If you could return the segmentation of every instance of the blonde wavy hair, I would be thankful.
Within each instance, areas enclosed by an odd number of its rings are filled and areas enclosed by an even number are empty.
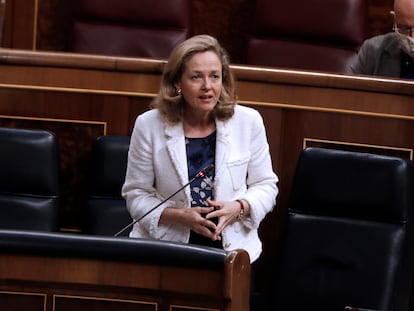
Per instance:
[[[159,110],[164,119],[168,122],[174,124],[183,120],[183,112],[184,100],[182,96],[178,94],[175,86],[180,80],[185,70],[186,65],[192,56],[198,53],[208,51],[212,51],[218,55],[222,65],[222,90],[217,103],[211,114],[211,118],[216,118],[220,120],[226,120],[232,117],[234,113],[234,107],[236,103],[235,81],[232,73],[230,69],[230,61],[227,53],[214,37],[207,35],[198,35],[185,40],[174,48],[164,68],[159,92],[151,104],[151,108],[155,108]]]

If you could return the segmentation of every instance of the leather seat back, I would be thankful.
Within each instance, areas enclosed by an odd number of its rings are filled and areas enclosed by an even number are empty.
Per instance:
[[[174,46],[188,38],[190,34],[189,5],[189,0],[74,0],[73,26],[72,43],[69,51],[73,52],[94,54],[138,57],[167,58]]]
[[[114,236],[118,232],[124,227],[133,222],[126,207],[126,203],[124,199],[121,195],[122,186],[125,180],[128,153],[130,140],[130,136],[109,136],[99,136],[93,146],[91,161],[91,167],[88,197],[84,215],[83,232],[87,234],[96,235]],[[127,236],[130,230],[121,235]]]
[[[304,150],[299,161],[293,185],[287,219],[287,225],[281,252],[280,268],[276,277],[277,283],[274,299],[277,310],[343,310],[348,306],[379,310],[407,310],[412,269],[414,243],[413,239],[414,179],[412,162],[399,158],[370,154],[314,148]]]
[[[41,130],[29,130],[13,128],[0,128],[0,144],[1,148],[0,157],[0,229],[15,229],[49,231],[57,231],[59,227],[58,219],[61,199],[60,170],[60,159],[57,139],[52,132]]]
[[[246,55],[246,63],[253,65],[320,71],[350,72],[350,64],[356,55],[367,34],[367,4],[365,0],[313,0],[298,2],[276,0],[257,0],[252,33],[248,39]]]

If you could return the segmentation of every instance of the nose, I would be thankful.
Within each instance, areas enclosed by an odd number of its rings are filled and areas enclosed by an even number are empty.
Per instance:
[[[204,89],[210,89],[211,87],[211,83],[208,78],[204,78],[203,80],[202,87]]]

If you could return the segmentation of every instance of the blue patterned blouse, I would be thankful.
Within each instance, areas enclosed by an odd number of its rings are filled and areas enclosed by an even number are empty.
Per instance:
[[[189,179],[191,179],[195,176],[202,170],[215,162],[216,137],[216,133],[215,131],[207,137],[201,138],[186,138],[186,147]],[[199,178],[193,181],[190,186],[192,200],[191,207],[203,206],[206,207],[209,205],[205,202],[208,199],[214,200],[213,193],[215,172],[213,168],[204,178]],[[221,241],[213,241],[192,231],[191,230],[190,239],[190,243],[221,248],[222,248]]]

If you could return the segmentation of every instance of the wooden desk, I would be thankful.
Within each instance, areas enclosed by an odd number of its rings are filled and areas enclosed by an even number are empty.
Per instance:
[[[250,265],[248,254],[244,251],[225,252],[221,250],[168,242],[123,238],[109,238],[70,234],[57,234],[16,231],[0,231],[0,304],[2,310],[57,311],[73,310],[80,311],[93,310],[108,311],[112,310],[173,311],[189,310],[206,311],[249,311]]]
[[[239,103],[257,108],[264,118],[274,166],[280,178],[280,194],[276,208],[264,221],[260,229],[260,235],[263,241],[263,255],[254,266],[258,289],[268,290],[271,284],[272,268],[277,259],[278,245],[283,224],[292,177],[300,151],[304,146],[315,145],[396,155],[412,159],[414,146],[414,82],[313,72],[304,72],[232,65],[237,81]],[[158,88],[164,60],[107,57],[75,54],[34,52],[0,49],[0,126],[37,127],[53,130],[59,136],[62,155],[62,174],[64,185],[64,205],[62,219],[62,230],[79,230],[79,221],[87,184],[85,178],[92,141],[100,134],[125,135],[130,134],[136,116],[147,109]]]

